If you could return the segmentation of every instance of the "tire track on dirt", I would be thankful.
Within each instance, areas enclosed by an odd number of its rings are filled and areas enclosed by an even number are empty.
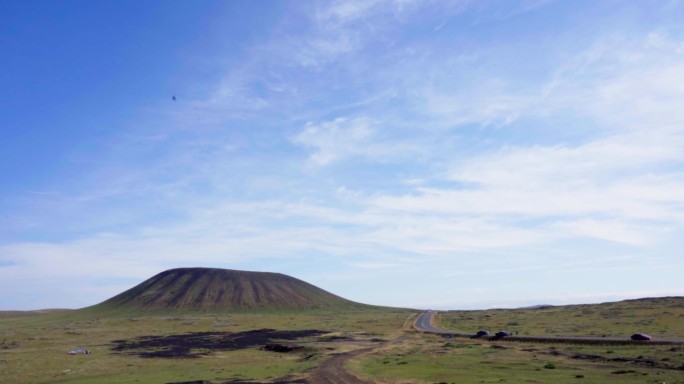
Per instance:
[[[310,374],[307,383],[312,384],[374,384],[374,381],[364,380],[349,372],[346,368],[347,362],[353,358],[380,350],[390,348],[403,343],[407,338],[406,334],[393,339],[394,340],[385,341],[370,347],[363,348],[348,352],[333,354],[332,357],[318,365]]]
[[[347,371],[345,366],[348,361],[353,358],[374,351],[375,347],[370,347],[348,352],[336,354],[323,362],[316,368],[312,372],[309,378],[310,384],[372,384],[372,382],[363,380]]]

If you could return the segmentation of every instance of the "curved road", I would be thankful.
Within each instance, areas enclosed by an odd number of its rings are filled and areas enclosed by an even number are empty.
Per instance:
[[[438,313],[435,311],[427,311],[427,312],[420,314],[416,320],[414,324],[414,328],[424,332],[430,333],[443,334],[459,334],[452,332],[434,327],[432,324],[433,317]]]
[[[684,344],[684,339],[662,339],[647,341],[636,341],[628,339],[611,337],[565,337],[543,336],[509,336],[502,338],[491,337],[483,337],[484,340],[498,340],[515,341],[536,342],[559,343],[596,344],[659,344]],[[450,331],[435,327],[432,320],[437,313],[436,311],[428,311],[420,314],[414,323],[414,328],[422,332],[440,334],[447,334],[458,337],[471,337],[474,335],[456,331]]]

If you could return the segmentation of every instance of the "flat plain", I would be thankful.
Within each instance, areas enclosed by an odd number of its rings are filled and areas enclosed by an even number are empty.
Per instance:
[[[402,326],[410,313],[404,310],[387,309],[347,311],[334,310],[274,311],[258,312],[162,314],[153,316],[136,316],[129,314],[122,316],[100,317],[96,314],[75,311],[37,315],[33,313],[0,317],[0,375],[2,383],[161,383],[203,380],[217,382],[236,381],[266,381],[303,378],[322,359],[332,353],[338,353],[377,343],[381,340],[396,338],[403,332]],[[233,342],[236,338],[241,340],[267,330],[287,331],[316,330],[315,335],[274,342],[297,348],[287,354],[261,349],[269,342],[256,338],[255,342]],[[198,334],[211,332],[217,338],[225,336],[222,342],[199,345],[164,343],[174,337],[185,341],[197,339]],[[140,353],[167,351],[172,349],[181,350],[176,356],[156,357]],[[69,355],[68,352],[78,348],[88,349],[92,354]],[[156,339],[160,343],[148,345],[139,342]]]
[[[212,313],[197,312],[148,314],[124,313],[119,314],[84,311],[17,312],[0,314],[0,375],[2,383],[171,383],[201,381],[208,383],[244,382],[261,383],[286,382],[317,382],[311,379],[312,372],[326,360],[348,352],[365,350],[349,359],[344,368],[361,382],[394,383],[661,383],[684,383],[684,345],[604,345],[525,343],[444,337],[415,331],[409,326],[419,311],[388,308],[360,307],[359,308],[220,312]],[[440,313],[436,324],[444,328],[472,331],[482,328],[497,330],[503,327],[526,334],[552,334],[577,336],[605,334],[629,338],[630,332],[639,331],[661,337],[681,337],[684,333],[684,298],[661,298],[594,305],[512,310],[452,311]],[[86,347],[92,354],[68,355],[69,350]],[[265,348],[267,344],[286,346],[284,351]]]

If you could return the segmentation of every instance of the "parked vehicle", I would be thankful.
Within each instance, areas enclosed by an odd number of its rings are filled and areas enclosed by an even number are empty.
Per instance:
[[[652,337],[646,334],[638,333],[637,334],[633,334],[631,337],[631,340],[642,341],[647,341],[652,340]]]
[[[489,334],[490,333],[486,330],[479,330],[476,334],[475,336],[478,337],[488,336]]]
[[[495,338],[504,338],[502,337],[510,336],[510,333],[507,331],[503,330],[501,331],[500,331],[495,334]]]

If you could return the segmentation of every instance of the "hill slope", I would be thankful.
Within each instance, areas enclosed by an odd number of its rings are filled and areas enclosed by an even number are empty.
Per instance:
[[[545,306],[529,309],[498,309],[467,311],[452,311],[441,313],[441,324],[444,328],[474,332],[479,329],[499,330],[503,329],[525,335],[579,336],[596,337],[628,337],[635,333],[646,333],[658,339],[684,338],[684,297],[657,297],[593,304],[554,306]]]
[[[91,308],[94,309],[157,310],[265,309],[290,309],[351,306],[360,305],[337,296],[296,278],[277,273],[239,271],[235,270],[204,268],[179,268],[162,272],[136,286]]]

